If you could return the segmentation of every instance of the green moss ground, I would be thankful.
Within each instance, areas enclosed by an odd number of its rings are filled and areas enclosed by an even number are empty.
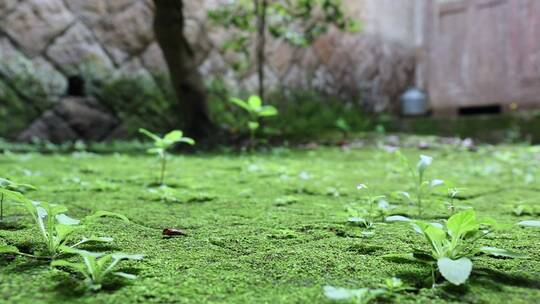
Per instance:
[[[39,190],[28,195],[35,199],[64,204],[70,208],[69,215],[80,218],[96,210],[114,211],[128,216],[133,222],[127,223],[105,218],[87,227],[85,235],[113,236],[113,245],[85,247],[90,250],[144,253],[144,261],[125,263],[123,269],[139,274],[139,279],[132,282],[112,280],[101,293],[83,294],[75,275],[48,268],[48,263],[19,257],[0,256],[0,303],[303,303],[326,302],[321,286],[330,285],[354,288],[375,287],[389,277],[398,276],[411,286],[423,287],[431,269],[419,264],[403,263],[383,257],[387,254],[408,252],[414,247],[425,247],[424,240],[405,223],[377,224],[373,236],[364,236],[361,228],[347,226],[345,206],[361,198],[355,184],[361,182],[369,184],[375,193],[386,195],[398,206],[396,213],[414,216],[417,211],[392,194],[410,188],[410,181],[400,170],[396,157],[380,149],[366,148],[345,152],[335,147],[309,151],[277,149],[273,152],[249,155],[206,154],[172,157],[166,181],[175,189],[173,194],[178,201],[162,201],[158,195],[149,191],[148,184],[156,180],[158,164],[151,156],[99,155],[81,153],[69,155],[9,154],[0,155],[0,175],[21,182],[33,183]],[[534,217],[517,217],[512,214],[512,205],[522,202],[538,206],[540,202],[539,152],[525,147],[500,147],[471,152],[443,148],[421,152],[436,157],[428,177],[453,181],[464,190],[458,204],[473,206],[481,216],[490,216],[509,224]],[[444,284],[435,289],[422,288],[416,293],[406,294],[398,301],[412,303],[536,303],[540,297],[540,230],[514,227],[482,241],[486,245],[510,249],[527,254],[527,259],[498,259],[482,256],[476,259],[472,276],[467,286],[454,287]],[[18,222],[0,228],[0,243],[15,245],[29,253],[40,249],[38,232],[24,211],[8,205],[7,215],[21,215]],[[189,236],[164,240],[161,235],[164,227],[183,228]],[[444,207],[434,207],[425,211],[425,218],[443,218],[448,215]],[[496,156],[512,153],[514,172]],[[445,198],[434,193],[428,201],[435,206]],[[406,156],[415,161],[421,151],[405,150]]]

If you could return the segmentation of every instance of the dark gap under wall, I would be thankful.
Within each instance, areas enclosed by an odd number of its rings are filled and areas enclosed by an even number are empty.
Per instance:
[[[472,116],[479,115],[494,114],[498,114],[502,113],[502,107],[499,105],[487,105],[483,106],[479,106],[463,107],[459,108],[459,116]]]

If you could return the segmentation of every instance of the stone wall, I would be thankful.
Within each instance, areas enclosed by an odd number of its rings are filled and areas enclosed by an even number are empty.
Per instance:
[[[7,96],[15,95],[24,104],[31,107],[33,111],[22,111],[33,119],[46,109],[53,106],[66,95],[71,77],[86,77],[90,66],[111,75],[152,75],[166,72],[166,66],[152,32],[153,0],[1,0],[0,6],[0,116],[6,112]],[[270,41],[268,48],[267,83],[274,90],[315,90],[353,102],[361,102],[369,108],[378,111],[388,110],[397,99],[398,95],[411,83],[414,70],[413,31],[414,0],[346,0],[347,10],[352,16],[364,21],[364,31],[360,34],[345,34],[333,32],[317,40],[312,48],[296,49],[280,41]],[[227,33],[208,24],[206,16],[207,10],[215,7],[225,0],[210,0],[196,1],[186,0],[187,35],[198,55],[197,61],[205,80],[220,79],[230,87],[245,91],[254,91],[256,87],[255,70],[239,75],[232,70],[233,55],[222,52],[220,45]],[[0,128],[0,133],[19,131],[14,127],[6,131]]]

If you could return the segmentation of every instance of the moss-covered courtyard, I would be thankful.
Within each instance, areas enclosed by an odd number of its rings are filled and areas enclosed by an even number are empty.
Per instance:
[[[481,147],[476,151],[443,146],[422,151],[414,148],[401,149],[414,165],[420,154],[432,156],[435,160],[426,173],[429,179],[452,181],[460,190],[456,200],[457,208],[472,206],[480,217],[491,217],[508,228],[493,233],[481,240],[482,245],[504,248],[527,255],[518,259],[478,256],[474,261],[473,273],[465,285],[455,286],[443,281],[432,289],[430,267],[397,257],[428,246],[423,237],[415,232],[409,223],[376,221],[372,230],[348,224],[348,206],[364,202],[365,194],[356,188],[359,183],[367,184],[375,195],[385,195],[388,202],[396,207],[389,214],[417,218],[417,211],[398,192],[411,190],[413,183],[394,153],[376,147],[295,149],[277,148],[269,152],[175,155],[170,157],[164,188],[153,185],[159,173],[159,163],[154,157],[143,155],[77,153],[52,155],[6,153],[0,156],[0,176],[35,185],[39,190],[25,194],[31,199],[67,205],[69,217],[81,218],[100,209],[120,213],[131,219],[129,223],[106,217],[86,226],[80,236],[113,236],[114,242],[103,245],[88,245],[81,247],[91,251],[139,253],[145,256],[143,260],[124,262],[120,270],[138,275],[138,279],[132,281],[114,278],[106,282],[101,292],[86,292],[79,276],[64,269],[51,269],[50,261],[6,254],[0,257],[0,303],[327,303],[322,286],[329,285],[350,288],[376,288],[388,278],[399,277],[413,290],[397,294],[393,301],[411,303],[536,303],[540,297],[540,232],[538,228],[516,226],[518,221],[538,219],[540,210],[540,152],[537,147],[521,146]],[[23,208],[6,203],[3,209],[8,220],[0,226],[0,245],[15,245],[23,252],[34,253],[42,249],[37,227]],[[422,218],[431,221],[448,218],[446,187],[428,194]],[[187,235],[163,239],[164,228],[182,229]],[[533,211],[517,216],[513,210],[520,205]]]

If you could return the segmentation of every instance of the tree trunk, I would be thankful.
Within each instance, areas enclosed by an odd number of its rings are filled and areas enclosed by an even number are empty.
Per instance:
[[[184,34],[184,25],[183,4],[183,0],[154,0],[155,8],[154,29],[157,41],[163,52],[169,70],[171,81],[177,97],[177,102],[174,108],[176,113],[183,121],[183,129],[186,134],[197,139],[202,139],[208,137],[216,128],[209,118],[206,93],[201,76],[197,69],[194,53],[189,44]]]
[[[266,39],[265,35],[266,31],[266,22],[267,0],[254,0],[256,16],[257,20],[257,42],[256,46],[257,68],[259,86],[258,91],[260,97],[264,100],[265,88],[265,78],[264,67],[266,59],[265,57]]]

